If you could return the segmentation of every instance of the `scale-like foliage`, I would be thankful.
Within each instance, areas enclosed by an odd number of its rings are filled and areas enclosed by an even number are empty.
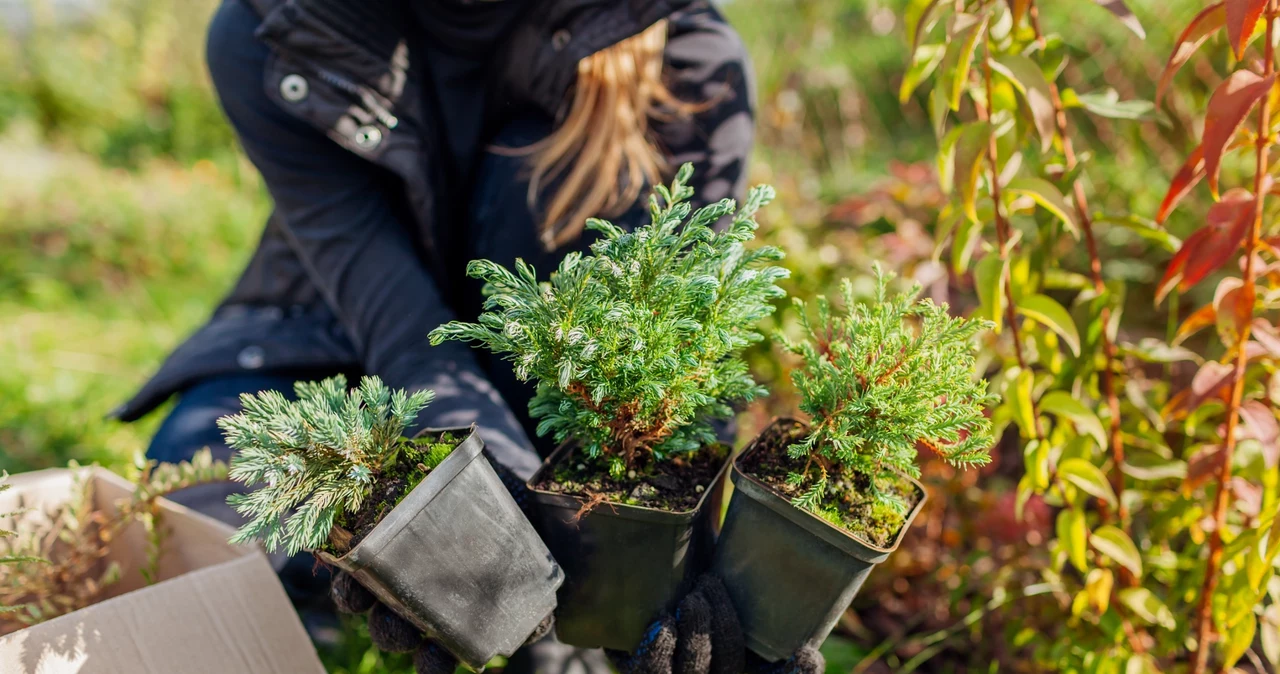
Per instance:
[[[538,283],[534,268],[517,259],[515,274],[490,260],[471,261],[467,273],[486,282],[488,299],[478,323],[451,322],[430,334],[432,344],[454,339],[478,343],[514,363],[518,377],[539,382],[529,410],[539,421],[538,434],[553,433],[557,442],[576,440],[590,457],[604,457],[615,474],[650,457],[660,460],[714,442],[710,421],[731,416],[731,404],[763,395],[740,356],[742,348],[763,338],[755,325],[775,309],[769,301],[785,294],[776,284],[788,271],[768,264],[783,257],[777,247],[746,248],[758,227],[753,215],[775,194],[769,186],[754,187],[741,209],[727,199],[690,213],[692,166],[684,165],[669,188],[657,185],[650,206],[652,223],[630,233],[602,220],[588,220],[587,227],[602,234],[587,256],[569,253],[547,282]],[[720,233],[711,228],[718,220],[732,214],[731,223]]]
[[[916,445],[928,446],[955,466],[970,467],[988,463],[993,429],[983,409],[997,399],[987,393],[987,383],[975,377],[974,336],[990,326],[990,322],[955,317],[928,299],[917,301],[918,287],[908,293],[889,296],[889,276],[877,270],[877,289],[873,302],[856,303],[852,284],[846,279],[842,285],[844,310],[834,312],[825,297],[817,300],[817,324],[811,323],[803,302],[795,299],[808,338],[796,343],[780,335],[784,348],[803,357],[803,365],[793,372],[792,379],[802,399],[800,408],[812,417],[812,433],[787,449],[792,459],[807,461],[805,470],[792,475],[789,482],[806,490],[794,503],[816,512],[827,490],[828,473],[833,470],[878,494],[876,482],[896,471],[917,477]]]
[[[295,383],[296,401],[290,401],[277,391],[241,395],[243,412],[218,419],[229,446],[238,450],[231,463],[230,478],[250,486],[262,485],[250,493],[231,496],[228,503],[250,520],[234,535],[233,543],[261,539],[269,551],[283,548],[290,554],[324,545],[339,513],[355,514],[383,470],[392,466],[405,442],[400,435],[432,398],[431,391],[390,391],[377,377],[364,377],[359,388],[348,392],[346,378],[339,375],[320,382]]]

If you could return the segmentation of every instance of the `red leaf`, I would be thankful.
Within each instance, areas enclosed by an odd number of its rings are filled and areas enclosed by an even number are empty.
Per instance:
[[[1212,303],[1204,306],[1194,312],[1178,327],[1171,345],[1176,346],[1180,344],[1188,337],[1204,328],[1216,324],[1216,307]]]
[[[1220,335],[1228,348],[1234,348],[1239,342],[1245,326],[1249,323],[1253,315],[1253,306],[1256,299],[1256,292],[1253,284],[1245,284],[1242,279],[1231,277],[1222,279],[1215,291],[1213,305],[1215,312],[1215,321],[1218,326]]]
[[[1176,41],[1174,49],[1160,77],[1157,89],[1156,101],[1157,107],[1177,71],[1186,63],[1202,43],[1214,32],[1223,26],[1226,18],[1223,2],[1218,2],[1206,8],[1194,17]]]
[[[1225,21],[1230,43],[1233,49],[1237,60],[1242,58],[1244,49],[1255,30],[1258,21],[1268,0],[1225,0]]]
[[[1275,79],[1274,72],[1264,78],[1248,70],[1237,70],[1221,83],[1209,99],[1202,139],[1202,147],[1207,175],[1212,193],[1218,196],[1218,177],[1221,159],[1224,150],[1249,112],[1260,99],[1268,93]]]
[[[1165,274],[1156,289],[1156,302],[1161,302],[1174,285],[1184,292],[1227,262],[1238,249],[1253,221],[1254,211],[1254,198],[1246,189],[1233,189],[1209,209],[1206,225],[1188,237],[1170,262]]]
[[[1242,477],[1236,476],[1231,479],[1232,492],[1236,498],[1238,510],[1247,517],[1257,517],[1261,511],[1263,500],[1263,492],[1262,487],[1254,484]]]
[[[1168,217],[1177,205],[1204,176],[1203,146],[1197,146],[1190,155],[1174,177],[1160,207],[1155,219],[1158,224],[1162,224]]]
[[[1256,341],[1260,344],[1274,357],[1280,357],[1280,331],[1263,318],[1255,318],[1251,325],[1251,333]]]
[[[1253,439],[1258,441],[1262,447],[1265,465],[1269,469],[1275,467],[1280,456],[1280,426],[1272,409],[1264,403],[1258,400],[1249,400],[1242,403],[1240,413],[1242,424],[1238,436],[1242,439]]]
[[[1161,414],[1167,419],[1176,419],[1195,409],[1208,400],[1215,398],[1225,401],[1235,380],[1235,370],[1233,365],[1208,360],[1196,373],[1189,388],[1181,390],[1170,399]]]
[[[1224,456],[1221,445],[1205,445],[1189,458],[1187,472],[1183,485],[1185,490],[1189,492],[1195,489],[1212,477],[1216,476],[1222,464]]]

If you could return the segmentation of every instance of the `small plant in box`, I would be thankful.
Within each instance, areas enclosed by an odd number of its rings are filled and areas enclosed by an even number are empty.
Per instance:
[[[554,593],[561,579],[560,571],[482,453],[483,444],[472,428],[429,431],[411,439],[402,434],[432,399],[432,392],[391,391],[376,377],[364,377],[359,387],[348,391],[346,379],[338,375],[320,382],[297,382],[293,401],[274,391],[242,395],[243,412],[218,420],[229,445],[238,451],[231,461],[230,477],[255,489],[229,497],[229,503],[249,519],[232,541],[262,540],[269,549],[283,549],[291,554],[307,549],[356,579],[388,607],[432,637],[474,670],[496,655],[511,655],[554,609]],[[448,586],[455,590],[446,597],[437,589]],[[491,591],[495,584],[505,590],[500,597]]]
[[[763,432],[736,461],[732,475],[736,487],[717,552],[716,567],[739,609],[750,646],[766,659],[785,657],[803,645],[820,645],[873,566],[889,556],[926,496],[918,481],[917,447],[925,447],[961,468],[987,464],[993,429],[984,409],[995,401],[975,374],[974,338],[988,323],[949,316],[946,307],[915,298],[918,290],[892,297],[888,291],[889,278],[877,271],[875,296],[869,303],[856,303],[851,282],[843,282],[844,311],[836,312],[825,299],[819,299],[816,324],[797,301],[807,339],[795,341],[780,337],[785,349],[803,358],[792,378],[811,424],[781,419]],[[814,514],[807,520],[787,511],[798,509]],[[776,554],[746,554],[764,547],[775,550]],[[808,573],[795,572],[796,563],[806,565]]]
[[[470,262],[468,274],[485,281],[489,297],[478,323],[448,323],[430,334],[433,344],[450,339],[476,342],[513,363],[518,378],[538,382],[530,408],[542,435],[550,433],[562,445],[532,481],[545,538],[568,573],[557,616],[557,635],[570,644],[631,650],[654,615],[663,609],[699,561],[683,554],[686,546],[707,547],[710,538],[690,531],[704,529],[703,498],[715,483],[728,451],[717,442],[712,423],[732,416],[732,405],[763,395],[740,356],[743,347],[762,339],[756,323],[774,310],[770,301],[785,294],[776,284],[788,272],[770,264],[783,256],[776,247],[746,248],[756,231],[755,212],[774,196],[769,186],[755,187],[740,210],[730,199],[691,212],[690,164],[681,168],[670,187],[657,186],[651,201],[651,223],[630,233],[602,220],[588,220],[587,229],[600,233],[588,256],[570,252],[547,282],[539,283],[534,270],[519,259],[514,272],[485,259]],[[725,217],[731,219],[722,232],[712,226]]]
[[[70,467],[76,472],[69,499],[46,512],[24,509],[13,512],[0,512],[0,519],[14,522],[0,529],[0,636],[85,608],[102,600],[107,590],[123,577],[119,564],[108,561],[113,545],[130,525],[141,524],[146,532],[146,562],[139,570],[147,583],[157,580],[163,541],[156,500],[181,490],[227,479],[227,466],[204,449],[190,460],[175,464],[139,461],[133,478],[134,494],[107,508],[97,498],[92,483],[74,462]],[[0,493],[11,487],[3,481],[7,475],[0,478]]]

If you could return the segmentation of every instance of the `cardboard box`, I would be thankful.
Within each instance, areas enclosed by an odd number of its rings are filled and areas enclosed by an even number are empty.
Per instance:
[[[158,582],[148,587],[138,571],[145,558],[145,534],[135,523],[114,544],[109,559],[120,563],[121,581],[108,587],[105,601],[0,638],[0,673],[9,674],[182,674],[217,673],[290,674],[324,673],[316,652],[265,556],[258,549],[228,545],[231,528],[179,505],[161,499],[162,525],[167,529]],[[0,494],[0,513],[26,507],[41,511],[67,498],[74,480],[70,470],[54,469],[12,476],[12,489]],[[132,492],[130,483],[104,469],[90,468],[96,506],[107,509]]]

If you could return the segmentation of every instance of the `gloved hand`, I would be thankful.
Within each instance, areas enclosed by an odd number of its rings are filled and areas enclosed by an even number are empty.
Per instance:
[[[331,596],[338,610],[350,614],[368,614],[368,627],[372,644],[381,651],[392,653],[413,653],[413,663],[417,674],[453,674],[457,665],[457,659],[443,647],[426,638],[417,627],[377,600],[376,596],[349,574],[334,568],[330,588]],[[490,459],[490,463],[526,517],[532,504],[524,482],[502,464]],[[553,616],[549,614],[525,643],[533,643],[548,634],[554,624]]]
[[[708,572],[699,578],[693,590],[681,600],[674,613],[661,616],[651,625],[640,645],[631,653],[607,650],[610,659],[622,674],[791,674],[822,674],[825,668],[825,659],[816,649],[806,647],[799,650],[789,659],[775,663],[767,663],[746,648],[743,633],[736,612],[721,579]]]

